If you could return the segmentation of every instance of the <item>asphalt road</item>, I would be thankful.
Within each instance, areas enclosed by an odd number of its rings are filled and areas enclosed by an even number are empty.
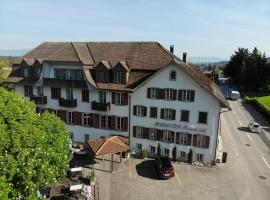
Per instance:
[[[240,100],[236,101],[229,101],[233,111],[221,113],[221,132],[223,140],[224,151],[228,151],[228,162],[221,172],[225,179],[227,179],[229,185],[234,193],[231,199],[270,199],[270,150],[268,145],[270,136],[269,126],[260,114],[251,106],[244,103]],[[264,133],[260,135],[254,133],[250,133],[247,128],[248,123],[253,120],[262,124],[264,128]]]

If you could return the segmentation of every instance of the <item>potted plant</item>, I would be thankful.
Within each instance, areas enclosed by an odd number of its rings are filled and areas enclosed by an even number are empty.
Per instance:
[[[94,170],[92,170],[89,175],[90,183],[90,185],[95,185],[96,179],[96,175]]]
[[[142,158],[147,158],[148,156],[148,151],[145,149],[143,149],[141,153],[142,153]]]

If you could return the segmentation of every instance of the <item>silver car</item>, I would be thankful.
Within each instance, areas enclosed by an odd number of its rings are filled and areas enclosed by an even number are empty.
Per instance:
[[[248,124],[248,127],[251,132],[257,133],[261,133],[262,129],[260,124],[256,122],[252,122]]]

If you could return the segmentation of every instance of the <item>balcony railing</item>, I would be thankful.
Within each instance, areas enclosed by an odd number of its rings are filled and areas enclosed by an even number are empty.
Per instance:
[[[91,103],[92,110],[105,111],[109,111],[110,109],[110,102],[105,103],[101,103],[94,101],[92,102]]]
[[[76,107],[77,105],[77,99],[68,99],[60,98],[59,101],[59,106],[66,107]]]
[[[30,100],[35,102],[35,104],[40,105],[48,104],[47,103],[47,96],[39,96],[41,97],[37,96],[32,96],[31,95]]]

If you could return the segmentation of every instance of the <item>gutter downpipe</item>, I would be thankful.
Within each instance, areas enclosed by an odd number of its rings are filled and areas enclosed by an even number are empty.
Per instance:
[[[128,96],[129,110],[128,114],[129,112],[128,117],[128,144],[130,150],[130,123],[131,109],[131,98],[129,94]]]

